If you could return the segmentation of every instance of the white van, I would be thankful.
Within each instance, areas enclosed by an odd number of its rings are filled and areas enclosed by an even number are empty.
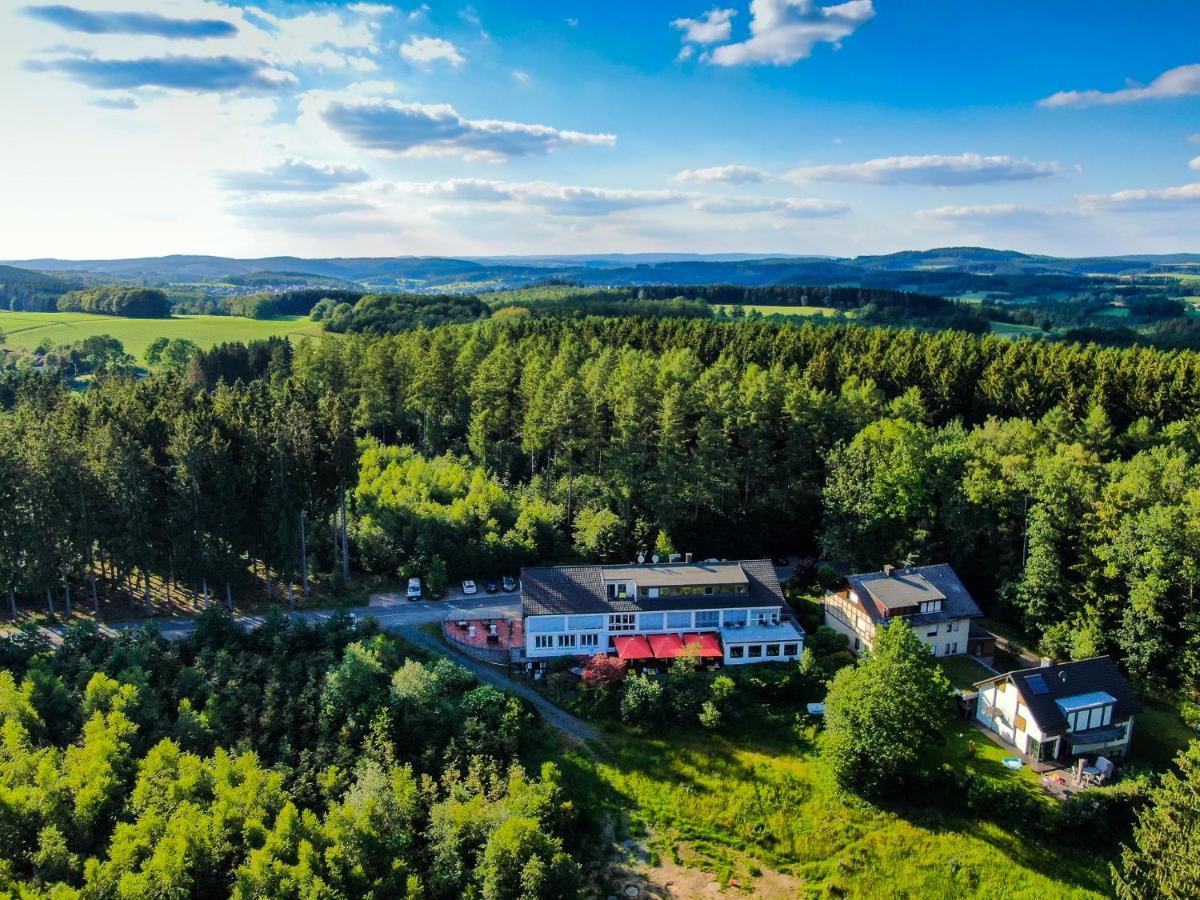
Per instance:
[[[422,590],[420,578],[416,577],[409,578],[406,595],[408,600],[421,600]]]

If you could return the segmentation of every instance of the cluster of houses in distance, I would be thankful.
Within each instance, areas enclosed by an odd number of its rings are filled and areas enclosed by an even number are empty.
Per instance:
[[[681,561],[525,568],[520,575],[524,645],[514,649],[514,660],[535,672],[555,657],[612,654],[634,667],[651,668],[692,651],[711,664],[736,665],[799,660],[806,636],[787,605],[774,564],[767,559],[693,562],[688,558]],[[975,623],[983,613],[950,565],[939,564],[851,575],[824,599],[825,624],[846,636],[854,653],[869,652],[878,629],[903,622],[938,657],[970,655],[995,674],[964,695],[976,720],[1026,757],[1043,762],[1085,755],[1121,756],[1128,751],[1134,716],[1142,709],[1131,687],[1108,656],[1058,664],[1045,659],[1039,667],[1003,673],[991,668],[996,638]]]

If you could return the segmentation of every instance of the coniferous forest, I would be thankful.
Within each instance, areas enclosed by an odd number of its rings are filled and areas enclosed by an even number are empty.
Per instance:
[[[1200,609],[1195,598],[1200,472],[1200,356],[1191,353],[1000,340],[961,334],[679,319],[517,319],[391,335],[219,347],[200,354],[185,372],[102,377],[80,394],[50,376],[10,372],[3,386],[0,422],[0,580],[15,606],[91,605],[115,594],[137,602],[153,580],[213,602],[265,590],[281,602],[303,598],[308,575],[366,573],[388,578],[414,571],[440,580],[576,557],[625,560],[665,532],[674,546],[703,556],[795,552],[859,570],[909,558],[954,563],[986,606],[1066,656],[1113,652],[1136,674],[1195,681],[1200,670]]]

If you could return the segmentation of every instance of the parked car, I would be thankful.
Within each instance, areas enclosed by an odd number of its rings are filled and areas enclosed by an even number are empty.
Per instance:
[[[505,592],[512,592],[517,590],[518,585],[516,580],[512,576],[505,575],[502,579],[502,587]]]
[[[462,590],[465,595],[472,595],[477,593],[477,586],[473,580],[465,580],[462,584]]]
[[[485,591],[489,594],[494,594],[498,592],[499,588],[498,583],[494,580],[487,580],[484,585]]]
[[[406,593],[407,599],[411,601],[416,600],[420,600],[422,595],[421,579],[417,577],[413,577],[409,579]]]

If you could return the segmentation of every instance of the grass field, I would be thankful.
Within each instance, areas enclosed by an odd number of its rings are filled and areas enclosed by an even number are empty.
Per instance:
[[[325,333],[307,317],[285,317],[267,320],[258,320],[226,316],[178,316],[167,319],[140,319],[78,313],[29,313],[0,311],[0,331],[6,335],[6,347],[32,349],[44,341],[54,344],[68,344],[87,337],[106,334],[120,340],[127,352],[140,360],[147,346],[158,337],[188,338],[204,349],[223,342],[263,339],[274,336],[287,336],[294,339],[314,337]]]
[[[837,309],[830,307],[808,306],[752,305],[739,305],[744,313],[755,311],[765,316],[775,315],[804,317],[819,316],[829,316],[837,314]]]
[[[991,324],[992,333],[1000,337],[1014,338],[1018,337],[1039,336],[1045,333],[1039,328],[1034,326],[1010,323],[997,322],[993,321]]]
[[[937,658],[937,662],[942,667],[953,686],[957,689],[969,691],[973,690],[976,682],[992,677],[993,673],[969,656],[963,655],[959,656]]]
[[[733,895],[765,898],[809,896],[882,897],[929,896],[1061,898],[1105,896],[1109,889],[1105,862],[1094,855],[1034,843],[990,822],[961,820],[936,811],[897,813],[848,802],[837,795],[810,741],[800,730],[783,724],[771,730],[733,726],[728,737],[680,731],[663,738],[611,732],[599,760],[574,751],[559,759],[574,794],[584,799],[584,809],[606,809],[647,852],[649,877],[658,882],[671,881],[680,897],[702,893],[711,882],[738,886]],[[969,765],[986,777],[1012,781],[1043,797],[1033,772],[1011,772],[999,762],[1006,752],[968,725],[955,722],[937,756],[952,765]]]

